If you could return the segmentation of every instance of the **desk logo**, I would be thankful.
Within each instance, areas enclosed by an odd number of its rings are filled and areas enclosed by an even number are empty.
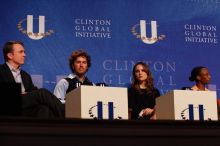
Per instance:
[[[116,108],[117,107],[115,107],[113,102],[109,102],[106,104],[101,101],[99,101],[98,100],[97,105],[92,106],[89,110],[89,114],[91,118],[96,119],[103,119],[105,118],[104,115],[108,115],[108,119],[110,120],[117,119],[122,119],[122,117],[120,116],[115,117],[114,115],[116,114],[114,113]]]
[[[199,106],[194,106],[193,104],[189,104],[188,106],[189,107],[181,111],[181,116],[183,120],[188,120],[192,121],[198,118],[200,121],[204,121],[204,112],[205,110],[203,105],[201,104],[197,105]],[[208,118],[208,120],[211,120],[211,118]]]

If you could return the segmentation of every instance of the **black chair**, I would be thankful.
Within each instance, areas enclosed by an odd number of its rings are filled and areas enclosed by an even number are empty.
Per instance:
[[[96,83],[96,86],[109,86],[107,84],[103,82],[104,83]]]
[[[182,87],[181,90],[192,90],[191,87]]]

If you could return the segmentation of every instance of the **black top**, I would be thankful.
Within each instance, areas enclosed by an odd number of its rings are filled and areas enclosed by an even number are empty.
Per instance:
[[[128,91],[128,106],[131,110],[132,108],[131,119],[137,119],[139,118],[139,114],[141,111],[142,110],[146,108],[150,108],[153,109],[156,103],[156,97],[159,97],[160,95],[159,90],[155,88],[154,89],[152,93],[147,93],[146,89],[140,89],[140,91],[137,90],[133,88],[129,88]],[[144,118],[144,119],[148,119],[152,116],[150,115],[145,117]]]

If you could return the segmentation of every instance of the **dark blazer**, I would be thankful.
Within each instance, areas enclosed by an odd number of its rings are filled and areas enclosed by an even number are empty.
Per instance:
[[[5,63],[6,64],[1,64],[0,67],[0,83],[15,83],[15,80],[11,71],[7,64]],[[36,85],[35,87],[32,81],[31,77],[28,73],[23,70],[21,70],[21,76],[23,84],[24,84],[25,92],[30,92],[37,89]]]

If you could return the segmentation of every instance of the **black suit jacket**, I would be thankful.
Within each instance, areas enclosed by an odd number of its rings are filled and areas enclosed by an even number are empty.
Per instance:
[[[15,83],[15,80],[11,71],[7,64],[6,63],[1,65],[0,66],[0,83]],[[21,70],[21,76],[23,84],[24,84],[25,92],[30,92],[37,89],[36,85],[35,87],[32,81],[31,77],[28,73],[23,70]]]

